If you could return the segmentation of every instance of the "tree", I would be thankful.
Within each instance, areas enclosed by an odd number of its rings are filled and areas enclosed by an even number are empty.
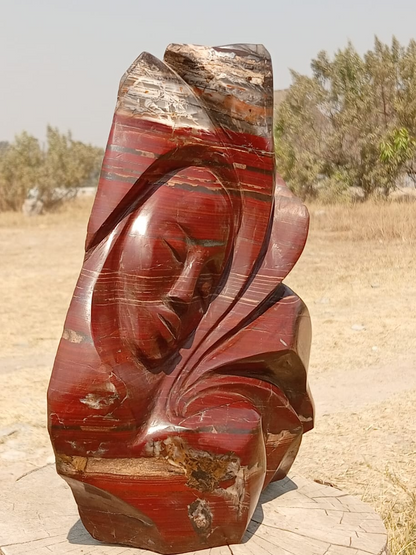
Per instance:
[[[43,160],[43,154],[40,148],[38,140],[24,132],[15,137],[15,141],[2,150],[0,158],[0,210],[20,210],[29,190],[38,185],[40,178],[40,172]]]
[[[62,202],[66,198],[73,196],[76,192],[76,188],[85,185],[96,184],[103,157],[102,149],[73,140],[70,133],[62,134],[55,128],[47,126],[47,148],[41,149],[38,139],[24,132],[16,136],[13,144],[1,143],[0,156],[0,210],[20,210],[30,190],[43,203],[44,209],[48,210]]]
[[[62,134],[55,128],[47,126],[47,146],[42,167],[42,178],[38,186],[39,195],[46,208],[50,208],[64,199],[73,196],[76,192],[76,188],[88,184],[92,176],[98,177],[98,173],[101,166],[103,155],[102,149],[73,140],[70,132]]]
[[[361,58],[350,42],[344,50],[339,50],[331,60],[326,52],[320,52],[311,64],[312,78],[292,72],[293,83],[278,110],[275,134],[278,167],[292,188],[303,197],[314,195],[317,184],[341,191],[351,186],[360,186],[366,196],[381,188],[386,195],[395,187],[399,175],[404,171],[413,174],[416,149],[416,42],[412,41],[404,49],[394,37],[391,46],[384,45],[376,37],[373,51],[369,51]]]

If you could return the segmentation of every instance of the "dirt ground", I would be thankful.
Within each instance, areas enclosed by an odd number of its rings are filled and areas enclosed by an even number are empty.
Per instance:
[[[286,281],[305,301],[309,308],[313,324],[313,344],[309,375],[317,413],[315,430],[305,435],[301,450],[293,470],[309,478],[331,483],[372,503],[390,526],[393,518],[395,530],[408,526],[411,503],[415,503],[416,451],[416,264],[414,245],[401,241],[372,240],[350,242],[340,234],[321,230],[313,224],[309,240],[301,260]],[[0,215],[0,296],[0,372],[2,379],[0,394],[0,482],[14,479],[35,468],[54,461],[45,426],[46,391],[54,356],[60,336],[66,312],[81,265],[88,209],[84,206],[81,210],[28,219],[18,216]],[[319,215],[312,210],[312,225]],[[392,553],[399,553],[399,548],[393,546]]]

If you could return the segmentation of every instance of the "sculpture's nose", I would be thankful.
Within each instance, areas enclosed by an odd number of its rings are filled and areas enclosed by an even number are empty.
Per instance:
[[[178,315],[180,316],[186,312],[194,297],[200,271],[200,265],[195,261],[191,261],[184,269],[171,289],[168,294],[169,299]]]

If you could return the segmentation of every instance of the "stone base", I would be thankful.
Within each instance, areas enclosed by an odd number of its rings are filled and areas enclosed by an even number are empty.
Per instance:
[[[215,555],[388,555],[386,530],[380,518],[373,509],[356,498],[332,487],[320,485],[297,476],[292,476],[269,486],[262,495],[242,544],[199,551],[198,554]],[[24,476],[9,487],[0,491],[0,554],[5,555],[144,555],[152,552],[132,548],[103,544],[93,539],[84,528],[79,518],[76,505],[68,486],[57,475],[52,464]]]

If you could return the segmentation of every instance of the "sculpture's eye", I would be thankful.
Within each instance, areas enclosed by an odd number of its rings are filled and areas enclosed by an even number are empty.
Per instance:
[[[171,241],[167,241],[166,239],[162,239],[172,254],[174,259],[180,264],[184,264],[186,260],[186,253],[182,252],[180,249],[173,245]]]

